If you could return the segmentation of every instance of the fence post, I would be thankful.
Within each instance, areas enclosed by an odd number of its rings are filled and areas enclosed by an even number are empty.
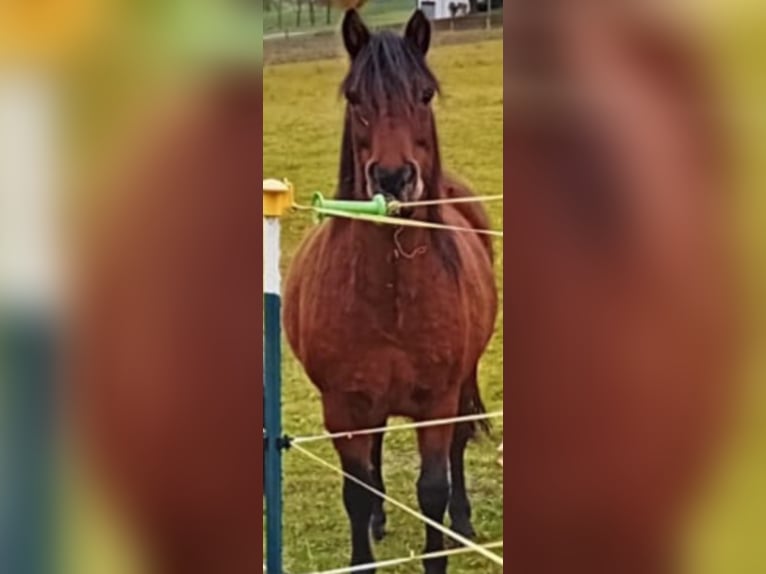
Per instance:
[[[264,488],[266,511],[266,574],[283,574],[282,537],[282,451],[281,388],[281,303],[280,246],[281,224],[280,219],[292,205],[292,189],[288,183],[274,180],[264,180],[263,185],[264,239],[264,409],[265,452]]]

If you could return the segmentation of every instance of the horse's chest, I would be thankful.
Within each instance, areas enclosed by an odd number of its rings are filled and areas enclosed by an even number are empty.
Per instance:
[[[383,273],[360,274],[356,282],[345,285],[340,304],[343,308],[338,322],[349,330],[357,333],[366,330],[373,334],[381,331],[389,338],[393,336],[400,340],[413,344],[425,337],[444,335],[451,331],[460,331],[467,303],[454,283],[441,281],[436,273],[416,275],[403,265]]]
[[[469,327],[467,305],[456,283],[440,280],[437,271],[430,273],[426,262],[417,275],[406,266],[368,270],[357,270],[332,287],[325,290],[318,308],[311,311],[317,318],[312,324],[321,326],[323,332],[312,338],[322,355],[345,355],[359,349],[400,349],[407,355],[407,362],[414,367],[445,365],[462,353]]]

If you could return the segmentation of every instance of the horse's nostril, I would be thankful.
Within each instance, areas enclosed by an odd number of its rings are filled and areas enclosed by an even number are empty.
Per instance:
[[[402,169],[402,179],[405,184],[411,184],[415,179],[417,171],[413,163],[407,163]]]

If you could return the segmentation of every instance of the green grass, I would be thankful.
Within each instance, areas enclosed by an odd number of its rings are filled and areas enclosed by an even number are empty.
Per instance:
[[[297,2],[283,2],[282,13],[282,26],[280,27],[276,2],[272,10],[264,12],[263,25],[264,34],[276,33],[286,29],[292,31],[302,31],[328,29],[334,28],[344,12],[335,8],[331,9],[330,24],[327,23],[326,6],[317,5],[315,9],[315,25],[311,26],[309,19],[309,8],[308,1],[304,2],[301,14],[301,25],[297,27]],[[377,26],[403,23],[411,15],[415,5],[415,0],[378,0],[367,3],[360,11],[368,24],[372,26]]]
[[[306,202],[315,189],[330,194],[335,186],[339,152],[342,107],[336,93],[344,68],[343,61],[324,61],[269,67],[264,73],[264,176],[269,177],[289,177],[296,186],[301,201]],[[502,42],[493,42],[438,48],[431,60],[444,85],[445,96],[437,110],[445,165],[481,193],[502,193]],[[286,568],[291,572],[322,570],[346,565],[349,552],[347,519],[343,510],[339,477],[291,451],[285,459],[285,546]],[[501,469],[496,463],[497,439],[480,442],[469,447],[468,480],[474,506],[475,525],[482,543],[502,540],[503,492]],[[289,353],[283,362],[285,430],[293,436],[323,432],[318,394]],[[412,432],[390,434],[386,440],[384,469],[389,495],[417,509],[415,486],[419,461]],[[389,510],[390,536],[376,548],[376,559],[406,556],[421,551],[424,536],[421,522],[393,509]],[[502,313],[498,321],[496,336],[483,363],[480,380],[489,411],[502,409],[503,388]],[[311,221],[306,215],[295,215],[285,220],[284,253],[285,266]],[[454,558],[452,571],[463,574],[501,572],[479,556]],[[333,463],[338,461],[330,445],[322,444],[311,449]],[[500,251],[497,267],[498,285],[502,293],[503,269],[502,242],[496,242]],[[494,226],[502,230],[502,206],[492,205]],[[419,563],[392,570],[401,574],[422,572]],[[497,437],[501,436],[502,421],[496,427]]]

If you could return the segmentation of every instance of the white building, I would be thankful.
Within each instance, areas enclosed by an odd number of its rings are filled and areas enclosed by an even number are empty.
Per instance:
[[[467,15],[470,11],[470,6],[468,0],[418,0],[418,6],[430,20],[438,20]]]

